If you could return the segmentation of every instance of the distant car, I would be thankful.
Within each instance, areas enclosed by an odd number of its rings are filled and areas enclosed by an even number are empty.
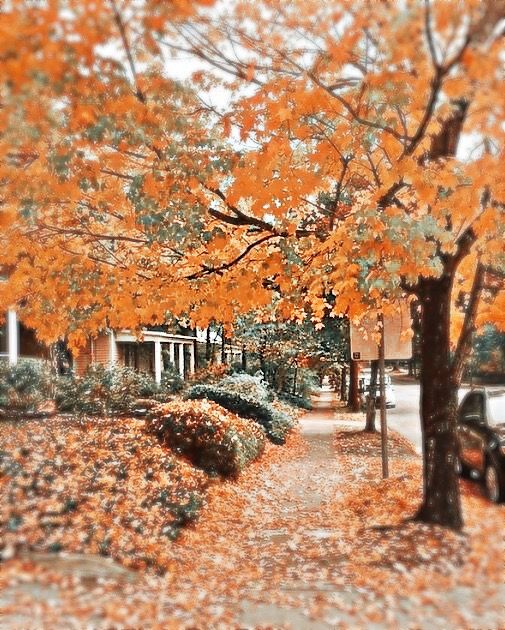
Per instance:
[[[484,481],[487,495],[491,501],[497,503],[505,501],[505,391],[495,392],[484,389],[474,389],[466,394],[458,408],[457,431],[459,454],[458,469],[461,475]]]
[[[366,408],[367,400],[369,394],[371,375],[370,370],[365,369],[362,373],[359,382],[359,389],[361,397],[361,405],[364,410]],[[392,408],[396,407],[396,397],[390,374],[385,374],[385,380],[386,408]],[[376,394],[376,408],[380,408],[379,376],[377,377]]]

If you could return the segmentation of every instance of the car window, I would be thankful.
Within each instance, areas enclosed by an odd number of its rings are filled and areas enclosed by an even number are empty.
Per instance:
[[[469,422],[479,424],[485,424],[486,421],[485,416],[485,400],[483,394],[480,392],[475,392],[467,395],[460,407],[459,418],[461,422]]]
[[[488,402],[489,408],[488,421],[491,426],[503,426],[505,423],[505,394],[502,392],[496,392],[496,396],[494,392],[491,392],[489,398]]]

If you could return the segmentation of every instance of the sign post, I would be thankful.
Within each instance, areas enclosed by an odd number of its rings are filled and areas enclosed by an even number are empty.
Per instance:
[[[385,316],[381,313],[375,316],[371,314],[366,316],[358,325],[351,323],[350,334],[352,364],[361,361],[370,361],[379,360],[379,380],[380,402],[382,473],[383,478],[387,478],[389,473],[387,434],[386,389],[385,374],[385,360],[403,360],[410,359],[412,355],[412,346],[410,336],[402,334],[411,328],[411,320],[408,302],[400,303],[398,312]]]
[[[385,380],[385,344],[384,321],[383,315],[381,313],[378,318],[380,329],[379,358],[380,390],[380,412],[381,434],[382,475],[384,479],[388,478],[389,474],[388,452],[387,433],[386,391]]]

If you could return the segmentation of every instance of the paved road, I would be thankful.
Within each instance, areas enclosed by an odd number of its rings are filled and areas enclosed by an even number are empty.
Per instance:
[[[401,434],[411,441],[415,446],[417,451],[421,454],[422,445],[419,410],[419,404],[420,388],[418,383],[411,383],[399,382],[393,377],[392,379],[396,396],[396,407],[387,410],[388,426]]]
[[[419,453],[421,453],[422,445],[419,410],[420,387],[418,383],[405,382],[405,380],[396,378],[393,374],[392,381],[394,386],[397,402],[396,407],[387,411],[388,416],[388,426],[403,435],[413,443]],[[460,400],[469,389],[468,387],[462,387],[459,393]],[[494,390],[504,390],[503,386],[493,386],[487,389]]]

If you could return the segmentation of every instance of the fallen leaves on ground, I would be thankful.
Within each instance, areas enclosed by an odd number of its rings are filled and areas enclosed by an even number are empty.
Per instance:
[[[64,594],[42,607],[39,618],[57,628],[59,618],[93,619],[95,627],[110,625],[169,628],[200,627],[235,627],[248,625],[240,618],[240,607],[245,602],[275,606],[302,614],[304,619],[318,619],[334,627],[367,628],[372,621],[396,629],[402,614],[409,613],[409,627],[418,627],[429,610],[448,626],[462,628],[499,627],[490,623],[481,627],[475,620],[489,612],[494,590],[503,582],[503,507],[490,505],[469,482],[462,483],[466,527],[462,535],[415,522],[403,523],[415,513],[420,497],[420,462],[407,442],[392,434],[390,454],[391,478],[381,480],[380,437],[351,430],[339,430],[332,441],[331,436],[309,435],[305,440],[293,433],[284,448],[267,444],[262,457],[251,465],[238,480],[215,483],[209,488],[207,505],[195,527],[189,528],[166,550],[172,561],[171,570],[163,577],[141,573],[134,584],[105,580],[92,586],[16,561],[6,562],[0,583],[6,589],[20,571],[30,579],[35,570],[38,583],[64,583]],[[463,601],[449,598],[452,591],[473,588]]]
[[[164,570],[172,560],[165,550],[182,526],[195,519],[204,500],[207,477],[201,472],[177,458],[159,444],[155,436],[146,435],[143,420],[92,420],[85,422],[54,419],[47,420],[0,424],[0,556],[11,556],[16,549],[25,550],[81,552],[110,556],[127,566],[138,568],[153,567]]]

